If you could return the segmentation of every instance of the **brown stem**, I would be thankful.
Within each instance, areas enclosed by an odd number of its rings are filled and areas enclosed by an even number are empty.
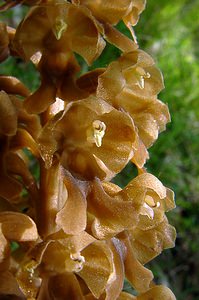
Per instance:
[[[50,168],[46,168],[45,162],[44,162],[41,157],[40,162],[40,180],[39,197],[36,206],[36,216],[38,231],[41,237],[45,237],[53,233],[58,230],[56,222],[56,215],[57,213],[63,205],[64,197],[63,177],[61,165],[60,165],[58,160],[54,159],[54,160]],[[41,120],[43,127],[52,115],[50,110],[52,109],[50,108],[45,112],[41,116]]]

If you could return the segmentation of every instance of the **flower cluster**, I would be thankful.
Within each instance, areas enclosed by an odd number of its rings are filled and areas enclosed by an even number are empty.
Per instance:
[[[139,16],[145,7],[145,0],[71,0],[5,0],[0,10],[3,11],[18,4],[29,5],[31,9],[15,30],[4,23],[0,23],[0,61],[4,61],[10,55],[33,63],[40,74],[41,84],[35,92],[31,93],[26,86],[15,77],[0,75],[0,82],[0,170],[0,295],[13,297],[13,299],[32,299],[131,300],[147,300],[151,299],[174,300],[175,296],[168,288],[161,285],[155,285],[152,272],[144,266],[165,249],[175,246],[175,229],[169,224],[165,213],[175,207],[173,192],[167,188],[154,176],[145,170],[144,165],[149,157],[148,149],[156,140],[159,134],[170,120],[168,107],[157,98],[164,85],[161,73],[150,56],[138,47],[133,28],[137,24]],[[122,55],[106,67],[98,69],[79,75],[81,68],[76,57],[78,53],[89,66],[100,56],[107,42],[120,49]],[[129,163],[135,164],[139,174],[123,189],[110,181]],[[117,30],[116,26],[121,20],[132,33],[133,39],[128,38]],[[125,277],[137,292],[137,296],[133,296],[122,291]],[[39,183],[30,170],[32,156],[40,168]]]

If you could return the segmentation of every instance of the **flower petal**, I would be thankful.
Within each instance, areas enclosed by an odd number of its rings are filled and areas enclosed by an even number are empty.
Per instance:
[[[17,126],[17,115],[16,110],[12,102],[9,97],[4,91],[0,91],[0,117],[1,121],[0,126],[0,135],[4,134],[5,135],[11,136],[16,134]]]
[[[148,230],[141,230],[138,228],[129,232],[131,239],[130,238],[133,251],[134,252],[137,259],[143,264],[147,263],[162,252],[165,249],[169,248],[174,247],[175,244],[176,232],[174,227],[170,225],[165,217],[163,221],[160,224],[153,228]]]
[[[85,263],[83,268],[78,274],[86,283],[88,287],[96,298],[99,298],[100,296],[105,290],[107,286],[110,275],[113,272],[112,267],[109,258],[111,254],[109,248],[104,242],[100,242],[98,241],[90,245],[82,251],[82,254],[85,258]]]
[[[0,224],[0,271],[5,271],[9,266],[9,262],[10,248],[8,243],[2,231],[2,224]],[[1,284],[0,286],[1,287]],[[1,292],[1,289],[0,290]]]
[[[38,236],[37,229],[35,224],[31,218],[21,213],[13,212],[1,212],[0,215],[0,222],[2,227],[2,231],[4,235],[8,240],[24,242],[29,241],[33,241],[37,240]]]
[[[128,235],[125,233],[119,235],[119,239],[123,242],[126,248],[126,254],[124,262],[125,268],[125,273],[127,278],[134,288],[139,292],[144,292],[148,290],[153,279],[153,275],[151,271],[145,268],[136,258],[132,248],[131,245]],[[142,280],[139,279],[142,278]]]
[[[57,149],[61,154],[61,162],[64,167],[80,178],[87,179],[91,179],[96,176],[102,179],[110,179],[124,167],[133,156],[134,145],[136,144],[137,136],[132,120],[125,112],[118,111],[104,101],[91,96],[84,100],[74,102],[67,105],[64,114],[61,116],[57,115],[47,123],[39,139],[40,147],[43,158],[48,160],[51,152],[51,157]]]
[[[26,97],[30,94],[30,92],[26,86],[18,79],[16,77],[10,76],[2,76],[1,74],[0,79],[0,90],[4,90],[6,93],[11,94],[15,94]]]
[[[94,219],[92,225],[92,229],[93,235],[99,239],[106,239],[114,236],[123,230],[133,228],[138,220],[138,213],[134,205],[133,201],[129,200],[125,201],[121,198],[115,198],[110,196],[103,188],[99,180],[96,179],[91,185],[91,191],[88,195],[87,202],[88,200],[88,212],[93,215]]]
[[[176,300],[175,296],[174,295],[169,288],[168,288],[164,286],[158,285],[160,286],[155,286],[150,289],[145,293],[137,296],[136,300],[147,300],[151,299],[160,300]]]
[[[17,300],[25,300],[25,296],[22,293],[19,287],[15,278],[9,271],[1,273],[0,290],[0,298],[3,299],[8,299],[8,298]],[[6,298],[3,298],[4,297]]]
[[[75,275],[71,273],[64,273],[62,274],[50,277],[48,284],[48,287],[50,295],[54,299],[63,299],[84,300],[84,297],[82,292],[78,281]]]
[[[67,190],[67,194],[68,194],[64,207],[57,213],[56,220],[57,225],[59,225],[64,231],[67,234],[75,235],[79,233],[84,230],[85,230],[86,226],[86,211],[87,207],[86,200],[84,193],[79,187],[77,182],[75,182],[74,178],[68,174],[69,175],[64,177],[64,184]]]

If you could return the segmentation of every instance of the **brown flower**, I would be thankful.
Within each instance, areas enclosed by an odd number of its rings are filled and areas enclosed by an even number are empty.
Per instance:
[[[31,134],[36,138],[37,135],[40,130],[40,123],[37,116],[28,115],[24,110],[23,106],[23,102],[13,95],[8,95],[5,91],[0,91],[0,115],[1,119],[0,130],[0,138],[1,142],[0,153],[0,196],[10,201],[19,201],[23,186],[34,196],[37,191],[36,183],[28,168],[29,161],[26,155],[21,151],[25,147],[31,150],[36,157],[38,157],[38,147]],[[8,78],[4,77],[0,83],[9,90],[13,90],[13,92],[19,89],[19,93],[21,93],[21,87],[20,82],[12,78]],[[16,87],[14,86],[14,82],[17,82]],[[19,175],[20,177],[23,180],[19,180]],[[22,91],[24,91],[23,86],[22,87]]]
[[[145,228],[140,229],[138,225],[138,227],[134,229],[129,231],[130,238],[133,251],[137,259],[143,264],[147,263],[157,256],[165,249],[174,247],[175,244],[176,234],[175,228],[169,224],[167,219],[165,215],[162,221],[162,222],[156,225],[153,228],[149,229]]]
[[[151,230],[152,233],[154,228],[162,223],[165,217],[165,212],[174,208],[175,204],[172,192],[163,186],[161,182],[154,176],[148,173],[137,175],[123,190],[113,184],[104,182],[103,184],[97,179],[96,179],[90,183],[90,187],[87,198],[88,211],[89,215],[90,230],[95,237],[99,239],[106,239],[112,237],[125,230],[133,230],[132,237],[134,230],[141,231]]]
[[[56,94],[64,100],[71,101],[71,98],[81,99],[88,96],[83,90],[78,88],[75,83],[75,79],[76,73],[80,70],[75,58],[73,52],[80,54],[86,61],[89,65],[98,58],[105,46],[105,42],[102,37],[103,36],[110,42],[121,48],[122,51],[133,51],[137,46],[129,39],[113,29],[109,28],[105,29],[93,16],[86,6],[72,4],[65,1],[61,2],[55,1],[33,8],[17,29],[14,41],[12,47],[17,54],[26,60],[30,59],[38,66],[42,80],[41,85],[38,90],[25,100],[25,105],[27,110],[31,113],[40,113],[47,109],[47,107],[55,101]],[[29,37],[34,30],[34,38],[29,39]]]
[[[41,54],[48,52],[53,53],[53,59],[55,53],[64,56],[64,54],[68,55],[68,52],[73,51],[83,56],[86,61],[90,63],[99,56],[105,45],[100,33],[103,31],[100,25],[91,14],[89,10],[84,7],[77,6],[65,1],[54,1],[47,4],[48,5],[43,5],[33,8],[17,29],[14,42],[15,47],[20,56],[24,57],[25,59],[29,59],[36,53],[41,52]],[[34,38],[28,38],[34,30]]]
[[[38,294],[38,299],[44,295],[56,296],[61,295],[79,295],[83,298],[83,291],[91,291],[94,296],[98,298],[103,294],[107,294],[107,299],[116,299],[122,291],[124,277],[123,260],[123,254],[124,250],[119,240],[113,238],[110,242],[102,241],[95,241],[95,239],[84,231],[77,235],[70,236],[60,231],[48,237],[46,241],[37,244],[28,254],[21,263],[16,277],[20,287],[25,295],[29,297],[34,297]],[[58,290],[53,283],[53,279],[62,281],[64,277],[70,279],[63,286],[61,284]],[[77,292],[72,288],[75,286],[77,287]],[[79,278],[81,277],[84,283],[82,284]],[[82,286],[86,287],[81,291]],[[76,278],[75,274],[79,275]]]
[[[160,300],[176,300],[175,296],[174,295],[169,288],[166,287],[161,285],[157,285],[150,288],[146,293],[140,294],[137,297],[126,293],[124,292],[122,292],[118,299],[119,300],[147,300],[151,299]]]
[[[42,80],[40,88],[32,95],[26,99],[25,104],[28,111],[32,113],[39,113],[47,109],[47,107],[55,101],[57,90],[61,85],[60,89],[61,97],[65,86],[71,85],[71,82],[75,87],[74,79],[74,75],[79,71],[79,67],[73,53],[74,52],[80,54],[90,65],[100,54],[105,46],[105,42],[101,36],[103,30],[102,26],[98,23],[87,8],[77,6],[65,1],[61,2],[55,1],[45,5],[38,6],[32,9],[28,15],[17,29],[13,45],[13,47],[18,54],[20,56],[26,60],[32,59],[33,62],[37,64],[39,63],[38,68],[41,74]],[[80,95],[77,86],[76,88],[76,94]],[[81,91],[83,98],[87,96]],[[34,38],[31,34],[34,30]],[[30,40],[30,34],[32,37]]]
[[[58,114],[46,124],[39,138],[40,148],[41,154],[48,168],[52,162],[53,154],[57,152],[61,155],[61,162],[64,167],[81,178],[87,179],[91,179],[96,176],[102,179],[110,179],[124,167],[133,156],[137,138],[137,134],[134,128],[134,125],[131,119],[126,113],[118,111],[104,101],[91,96],[89,98],[71,103],[66,107],[65,111]]]
[[[117,0],[113,0],[105,1],[107,0],[102,0],[95,2],[91,0],[74,0],[71,2],[78,4],[84,5],[90,9],[95,17],[100,21],[114,25],[115,25],[121,20],[125,20],[123,21],[128,22],[132,25],[136,25],[137,22],[139,17],[139,14],[144,10],[145,6],[145,0],[125,0],[121,1]]]
[[[159,70],[154,66],[154,62],[150,56],[141,50],[138,50],[133,52],[122,55],[118,60],[111,63],[107,69],[99,78],[99,82],[97,90],[97,96],[100,97],[118,109],[123,109],[129,113],[133,119],[138,130],[140,140],[139,142],[138,151],[142,151],[142,159],[135,159],[134,162],[140,167],[142,167],[148,157],[146,149],[150,147],[158,137],[158,133],[164,130],[166,124],[170,119],[168,109],[166,105],[157,99],[157,94],[164,88],[162,76]]]

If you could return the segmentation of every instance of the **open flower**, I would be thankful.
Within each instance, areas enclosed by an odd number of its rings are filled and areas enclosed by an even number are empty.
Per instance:
[[[55,1],[47,3],[46,5],[41,5],[33,8],[22,22],[18,28],[15,36],[14,45],[19,55],[26,59],[30,59],[35,54],[39,52],[43,54],[49,51],[54,54],[60,53],[63,56],[70,51],[74,51],[83,56],[86,61],[90,63],[97,57],[99,56],[105,45],[100,33],[103,31],[100,25],[91,14],[89,10],[84,7],[77,6],[65,1]],[[34,31],[34,38],[29,39],[30,33]]]
[[[146,0],[123,0],[122,2],[117,0],[108,0],[110,1],[102,0],[97,1],[87,0],[73,0],[72,2],[78,5],[84,5],[89,8],[89,9],[98,21],[103,24],[105,35],[107,40],[115,45],[123,51],[130,51],[129,46],[128,40],[117,31],[113,26],[118,24],[122,20],[130,31],[136,43],[137,43],[136,37],[133,30],[132,26],[136,25],[139,19],[139,16],[145,8]]]
[[[148,157],[146,149],[150,147],[158,137],[158,133],[164,130],[166,124],[170,119],[168,109],[166,105],[157,99],[157,94],[164,88],[162,76],[159,70],[155,67],[153,59],[147,54],[140,50],[138,50],[133,52],[127,53],[122,56],[116,61],[112,62],[104,73],[100,76],[97,91],[97,96],[102,98],[118,109],[123,109],[129,113],[133,119],[138,130],[140,141],[139,140],[140,147],[139,151],[143,152],[143,158],[134,162],[140,167],[142,167]]]
[[[95,17],[100,21],[104,23],[108,23],[112,25],[116,25],[121,19],[125,22],[129,21],[128,22],[132,25],[136,25],[137,22],[140,14],[143,11],[145,7],[145,0],[123,0],[122,2],[117,0],[117,1],[113,0],[105,1],[107,0],[102,0],[95,2],[91,0],[74,0],[71,2],[79,4],[84,5],[90,9]]]
[[[46,3],[46,5],[40,5],[32,9],[17,29],[12,47],[17,54],[26,60],[30,59],[37,65],[41,75],[42,82],[38,90],[25,100],[25,105],[27,110],[31,113],[40,113],[47,109],[47,107],[55,101],[57,92],[60,88],[59,96],[64,100],[68,101],[67,97],[63,91],[65,87],[73,85],[75,94],[79,100],[87,96],[82,89],[81,94],[74,82],[74,78],[79,70],[79,67],[75,58],[73,52],[77,53],[83,57],[89,65],[98,58],[105,46],[105,42],[102,36],[106,38],[110,35],[104,32],[104,27],[97,21],[88,8],[82,5],[78,5],[72,4],[66,1],[55,1]],[[124,36],[118,38],[119,32],[115,33],[111,31],[112,37],[107,39],[114,44],[119,42],[118,47],[125,51],[131,51],[137,48],[131,40]],[[29,36],[34,31],[34,37],[30,41]],[[68,90],[72,91],[71,86]]]
[[[137,135],[131,118],[126,113],[118,111],[104,101],[91,96],[89,98],[71,103],[66,107],[65,111],[58,114],[46,124],[39,138],[40,148],[41,154],[48,168],[51,165],[53,156],[56,153],[60,155],[62,165],[72,173],[84,179],[91,179],[96,176],[102,179],[110,179],[122,169],[129,161],[133,156],[137,141]]]
[[[106,239],[112,237],[125,230],[148,230],[152,230],[164,221],[166,211],[172,210],[175,206],[173,195],[170,190],[163,186],[161,182],[154,176],[148,173],[137,175],[122,191],[118,186],[111,183],[102,183],[97,179],[91,182],[87,198],[88,211],[89,215],[90,230],[95,237],[99,239]]]
[[[47,3],[47,5],[41,5],[33,8],[17,29],[14,41],[13,46],[18,55],[27,60],[32,59],[33,62],[37,64],[42,78],[42,82],[40,88],[32,95],[26,99],[25,104],[28,111],[32,113],[39,113],[47,109],[47,107],[55,101],[57,90],[64,79],[67,80],[69,76],[72,82],[75,74],[79,71],[79,67],[74,56],[73,52],[79,53],[90,65],[100,54],[105,46],[105,42],[101,36],[103,30],[101,26],[95,19],[87,8],[74,5],[66,1],[56,1]],[[29,37],[34,30],[34,38],[30,40]]]
[[[26,297],[38,297],[39,300],[44,295],[48,295],[56,297],[59,295],[65,296],[77,295],[81,296],[83,300],[83,292],[90,291],[94,297],[99,298],[102,294],[106,294],[108,299],[116,299],[122,291],[124,276],[123,260],[124,250],[119,240],[115,239],[108,241],[95,241],[95,239],[84,231],[79,234],[72,236],[67,235],[61,231],[56,233],[47,237],[46,241],[37,243],[21,262],[16,277],[19,285]],[[55,286],[53,279],[59,280],[60,290]],[[64,285],[60,285],[64,278],[68,278]],[[75,285],[77,290],[72,289]],[[83,281],[79,280],[81,276]]]

